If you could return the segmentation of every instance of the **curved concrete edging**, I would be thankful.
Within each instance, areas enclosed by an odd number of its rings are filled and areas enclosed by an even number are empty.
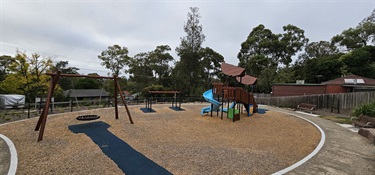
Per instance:
[[[277,111],[279,112],[290,115],[300,118],[306,121],[307,121],[315,126],[320,131],[321,135],[321,139],[319,143],[313,152],[312,152],[304,158],[303,159],[288,167],[277,172],[273,173],[273,175],[280,175],[288,172],[296,168],[306,162],[314,156],[320,151],[324,144],[326,138],[325,133],[318,125],[311,121],[305,118],[292,113],[282,112],[284,111]]]
[[[9,148],[10,154],[10,165],[8,173],[8,175],[15,175],[16,173],[18,162],[18,158],[17,154],[16,149],[12,141],[7,137],[1,134],[0,133],[0,138],[2,138],[7,144]]]

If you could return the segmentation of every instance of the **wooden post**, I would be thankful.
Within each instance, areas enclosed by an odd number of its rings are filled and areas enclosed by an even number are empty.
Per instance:
[[[210,116],[212,117],[213,104],[211,103]]]
[[[52,75],[51,74],[50,86],[48,90],[47,98],[46,101],[45,106],[43,109],[43,111],[40,116],[38,122],[36,126],[35,131],[39,131],[38,143],[41,139],[42,141],[45,128],[47,117],[48,112],[48,108],[50,104],[51,99],[56,85],[58,81],[60,76],[60,72],[58,71],[56,74]]]
[[[127,112],[129,119],[131,124],[134,124],[132,119],[128,108],[127,105],[126,101],[121,91],[121,89],[118,83],[117,82],[116,80],[117,86],[117,88],[120,93],[120,96]]]
[[[69,102],[70,108],[70,112],[74,111],[73,110],[73,101],[74,100],[70,99],[70,104]]]
[[[46,101],[45,106],[43,109],[43,111],[40,116],[37,124],[35,128],[35,131],[39,131],[39,133],[38,142],[42,140],[47,118],[49,107],[51,103],[51,99],[53,95],[54,90],[60,77],[82,77],[89,78],[110,79],[114,79],[114,85],[115,95],[114,93],[115,99],[115,107],[116,119],[118,119],[117,96],[116,98],[116,96],[119,89],[121,90],[118,85],[116,76],[114,77],[93,76],[74,74],[63,74],[59,71],[51,73],[46,73],[46,75],[50,75],[51,76],[50,85],[49,87]],[[125,106],[127,110],[131,123],[133,124],[129,111],[125,102]],[[71,110],[72,112],[73,105],[71,100]]]
[[[181,111],[181,108],[182,98],[180,94],[178,95],[179,101],[179,108]]]
[[[30,118],[30,101],[28,104],[28,117],[26,118]]]
[[[117,76],[114,76],[114,94],[115,108],[115,118],[118,119],[118,111],[117,96],[118,91],[117,84]]]
[[[219,91],[217,92],[220,96],[221,94],[221,103],[220,101],[222,109],[221,112],[221,121],[223,119],[223,115],[224,101],[224,96],[223,91],[224,93],[223,89],[224,85],[223,83],[222,86],[221,86]]]

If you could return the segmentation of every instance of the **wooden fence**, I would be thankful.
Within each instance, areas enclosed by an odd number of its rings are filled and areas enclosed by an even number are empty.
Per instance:
[[[357,106],[375,101],[375,90],[370,92],[358,92],[350,93],[328,94],[313,95],[299,96],[275,97],[262,97],[256,96],[256,101],[258,104],[262,104],[282,107],[295,108],[298,104],[303,103],[307,103],[317,105],[317,109],[333,109],[331,108],[340,109],[349,109],[347,110],[353,109]]]

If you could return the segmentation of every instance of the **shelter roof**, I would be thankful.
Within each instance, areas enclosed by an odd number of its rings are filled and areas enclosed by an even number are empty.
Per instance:
[[[102,89],[72,89],[65,91],[65,95],[66,95],[72,98],[79,97],[110,97],[109,92],[106,91]]]
[[[237,81],[243,83],[241,84],[250,85],[254,85],[256,83],[257,79],[258,78],[248,75],[244,75],[242,78],[242,81],[241,78],[241,77],[236,77],[236,79]]]
[[[365,85],[375,85],[375,79],[368,78],[355,75],[350,75],[348,76],[342,77],[335,79],[324,82],[321,84],[330,85]]]
[[[236,66],[226,63],[222,62],[224,63],[221,63],[221,69],[223,73],[229,76],[239,76],[241,77],[245,75],[245,69],[240,67]]]
[[[154,94],[172,94],[179,93],[182,91],[148,91],[149,93]]]

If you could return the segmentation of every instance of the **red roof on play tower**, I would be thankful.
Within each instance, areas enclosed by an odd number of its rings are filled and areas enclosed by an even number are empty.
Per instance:
[[[236,66],[226,63],[222,62],[224,63],[221,63],[221,69],[223,73],[229,76],[238,76],[243,77],[245,74],[245,69],[240,67]]]

